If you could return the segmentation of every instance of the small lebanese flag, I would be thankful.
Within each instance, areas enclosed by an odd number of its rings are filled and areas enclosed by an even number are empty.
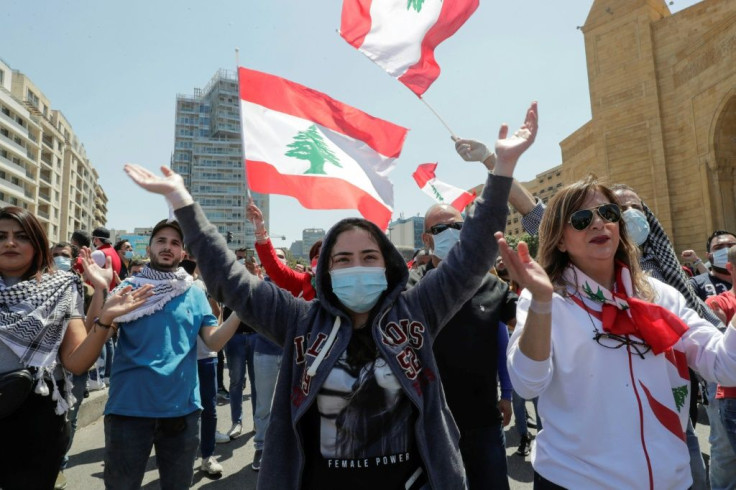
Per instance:
[[[479,4],[477,0],[343,0],[340,34],[345,40],[402,83],[420,97],[439,76],[440,70],[434,56],[434,50],[440,43],[454,34],[476,10]]]
[[[437,163],[426,163],[419,165],[413,175],[414,178],[421,190],[427,194],[439,203],[449,204],[459,211],[463,211],[465,207],[475,199],[475,194],[465,191],[461,189],[437,180],[435,174]]]
[[[400,153],[408,130],[389,122],[376,118],[333,99],[325,94],[276,76],[240,67],[239,76],[242,127],[246,169],[249,186],[254,192],[294,196],[304,207],[311,209],[357,209],[366,219],[386,230],[391,217],[393,205],[393,186],[387,177]]]

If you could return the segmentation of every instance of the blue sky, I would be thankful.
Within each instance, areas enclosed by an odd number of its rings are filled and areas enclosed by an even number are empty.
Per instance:
[[[175,98],[178,93],[191,95],[195,87],[204,87],[218,68],[235,69],[235,47],[240,49],[240,64],[296,81],[367,112],[411,129],[391,179],[394,184],[394,217],[423,214],[433,201],[417,187],[411,176],[419,163],[438,162],[437,178],[466,189],[483,181],[485,173],[480,163],[466,163],[457,156],[447,131],[415,95],[338,37],[341,3],[335,0],[312,2],[292,0],[218,0],[192,2],[185,0],[103,2],[96,0],[23,2],[14,0],[4,3],[0,15],[0,56],[13,68],[25,73],[66,116],[83,143],[109,198],[108,228],[132,230],[136,226],[149,226],[168,214],[162,197],[147,194],[128,180],[121,169],[124,162],[135,162],[152,169],[168,164],[173,149]],[[483,1],[471,19],[435,52],[443,73],[424,96],[457,134],[492,144],[502,121],[518,127],[531,100],[539,101],[540,131],[536,143],[521,160],[516,175],[522,181],[561,163],[559,142],[591,118],[583,35],[576,27],[584,23],[593,0],[528,1]],[[336,220],[357,212],[305,210],[291,197],[271,196],[271,235],[286,235],[285,246],[301,237],[301,229],[309,227],[329,228]],[[677,0],[669,8],[674,13],[695,4],[698,0]]]

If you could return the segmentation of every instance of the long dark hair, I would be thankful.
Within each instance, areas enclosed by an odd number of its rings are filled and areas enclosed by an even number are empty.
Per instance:
[[[34,251],[34,256],[29,267],[22,276],[23,281],[32,277],[40,278],[40,274],[47,272],[53,272],[55,269],[48,239],[45,231],[35,216],[30,212],[23,208],[12,206],[0,208],[0,220],[5,219],[13,220],[18,222],[31,241]]]
[[[370,221],[360,218],[348,218],[339,222],[330,232],[327,240],[323,243],[320,257],[325,256],[326,261],[322,262],[328,265],[323,272],[320,272],[320,280],[328,298],[335,303],[340,304],[332,290],[331,278],[328,272],[331,253],[338,238],[341,233],[354,229],[359,229],[364,230],[370,234],[378,246],[386,265],[386,277],[388,285],[387,291],[390,291],[393,287],[401,282],[403,277],[400,271],[406,269],[404,262],[396,263],[396,255],[392,245],[378,227]]]

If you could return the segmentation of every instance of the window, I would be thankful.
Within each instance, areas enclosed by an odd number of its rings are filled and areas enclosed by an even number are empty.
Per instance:
[[[5,75],[3,70],[0,70],[0,84],[1,86],[4,82],[4,75]]]
[[[27,98],[29,102],[36,106],[39,106],[39,99],[37,95],[33,93],[30,89],[28,89],[27,94]]]

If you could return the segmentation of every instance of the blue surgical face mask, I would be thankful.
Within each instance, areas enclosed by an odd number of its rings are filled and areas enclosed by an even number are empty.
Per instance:
[[[384,267],[366,267],[358,266],[349,268],[330,270],[333,291],[342,304],[355,313],[365,313],[373,308],[382,294],[387,288],[387,281]]]
[[[647,239],[650,232],[650,227],[644,212],[634,208],[630,208],[623,212],[622,216],[626,227],[626,231],[629,237],[635,242],[637,246],[641,246]]]
[[[129,260],[133,258],[133,251],[131,250],[127,250],[129,251],[125,251],[124,256],[126,260]]]
[[[57,256],[53,258],[56,268],[63,271],[69,271],[71,268],[71,258],[62,256]]]
[[[452,228],[448,228],[436,235],[433,235],[434,246],[432,252],[432,254],[441,260],[445,259],[454,245],[460,240],[460,230]]]
[[[729,247],[725,247],[720,249],[719,249],[712,252],[712,266],[721,268],[722,269],[726,269],[726,265],[728,262],[728,253]]]

